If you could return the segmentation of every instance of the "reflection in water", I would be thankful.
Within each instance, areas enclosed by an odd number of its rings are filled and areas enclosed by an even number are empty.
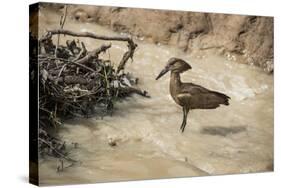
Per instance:
[[[40,162],[40,180],[43,185],[52,184],[65,184],[98,182],[124,180],[160,178],[238,173],[258,172],[272,170],[273,166],[273,76],[265,74],[255,67],[228,61],[222,57],[208,54],[203,58],[199,58],[195,55],[189,56],[177,49],[167,46],[150,44],[137,40],[139,46],[135,54],[133,63],[128,62],[126,71],[132,72],[135,76],[140,78],[139,85],[151,95],[150,99],[145,98],[135,95],[115,105],[116,109],[112,116],[107,116],[102,119],[77,119],[67,123],[60,129],[60,136],[66,141],[79,143],[78,148],[73,150],[70,154],[72,158],[79,159],[82,163],[66,169],[61,173],[56,173],[57,160],[51,159],[45,159]],[[225,93],[231,97],[230,106],[223,106],[214,110],[201,110],[191,111],[188,117],[186,130],[182,135],[179,130],[182,119],[181,108],[174,103],[169,94],[169,75],[164,76],[160,81],[155,81],[155,77],[165,65],[168,59],[174,56],[187,60],[193,68],[181,76],[183,81],[196,83],[213,90]],[[117,35],[106,29],[93,24],[81,23],[66,20],[65,29],[95,32],[100,34]],[[45,28],[58,28],[59,16],[53,13],[45,15],[43,11],[40,17],[40,29],[41,35]],[[119,42],[112,42],[112,48],[103,56],[117,63],[126,49],[125,45]],[[82,39],[89,51],[105,42],[89,39]],[[117,146],[111,147],[107,142],[114,142]],[[62,36],[60,41],[64,42],[66,38]]]

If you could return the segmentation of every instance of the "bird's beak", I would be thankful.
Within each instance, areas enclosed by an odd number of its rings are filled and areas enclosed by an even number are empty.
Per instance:
[[[157,80],[169,71],[169,67],[165,67],[159,74],[156,78],[156,80]]]

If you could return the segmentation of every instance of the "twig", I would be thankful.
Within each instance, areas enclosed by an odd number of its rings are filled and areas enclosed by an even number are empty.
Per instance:
[[[61,24],[60,23],[61,27],[59,28],[63,29],[66,19],[67,13],[67,7],[68,9],[67,5],[65,5],[64,10],[64,12]]]
[[[81,50],[75,59],[73,60],[74,62],[78,60],[79,58],[80,60],[80,58],[83,54],[87,52],[87,51],[83,42],[81,42],[81,46],[82,46]]]
[[[110,96],[109,89],[109,83],[108,79],[105,65],[103,65],[104,75],[104,76],[106,83],[106,91],[108,96]]]
[[[66,156],[60,152],[49,143],[43,139],[39,137],[39,139],[38,137],[39,141],[43,142],[45,144],[49,146],[47,147],[50,147],[54,152],[55,150],[55,154],[56,153],[61,157],[69,161],[74,162],[79,162]]]
[[[68,64],[64,64],[60,70],[60,71],[55,82],[56,86],[58,84],[59,78],[61,74],[67,65]]]
[[[58,29],[54,30],[48,30],[46,35],[45,38],[47,37],[48,38],[53,35],[61,34],[73,36],[78,37],[86,37],[101,40],[119,41],[123,41],[132,42],[134,41],[132,39],[128,37],[118,36],[114,37],[110,36],[106,36],[98,35],[93,33],[87,32],[76,32],[68,30],[61,29]],[[41,38],[44,39],[44,38],[45,37]]]
[[[60,29],[63,29],[65,23],[67,12],[67,5],[65,5],[64,9],[64,13],[61,17],[60,22]],[[55,57],[57,57],[57,51],[59,44],[60,39],[60,35],[58,35],[57,42],[55,50]]]
[[[102,52],[104,52],[109,48],[111,47],[111,44],[106,44],[108,45],[103,45],[99,48],[93,51],[88,53],[89,54],[84,57],[76,61],[76,63],[80,64],[84,64],[84,63],[88,62],[93,59],[97,59],[99,54]]]
[[[148,95],[148,92],[144,90],[143,92],[141,89],[140,89],[133,87],[127,87],[129,88],[124,88],[123,90],[132,92],[147,98],[150,98],[150,95]]]
[[[123,56],[119,64],[117,69],[117,73],[118,73],[122,70],[123,70],[129,58],[132,58],[134,53],[137,46],[137,44],[135,44],[131,38],[127,37],[120,36],[118,37],[113,37],[98,35],[93,33],[87,32],[76,32],[68,30],[58,29],[56,30],[51,30],[47,31],[47,33],[42,39],[41,37],[41,41],[49,38],[53,36],[51,35],[57,35],[62,34],[79,37],[87,37],[100,40],[122,41],[124,41],[128,42],[128,50]]]
[[[94,72],[96,71],[94,70],[93,69],[86,66],[77,62],[71,62],[71,63],[81,67],[89,71]]]

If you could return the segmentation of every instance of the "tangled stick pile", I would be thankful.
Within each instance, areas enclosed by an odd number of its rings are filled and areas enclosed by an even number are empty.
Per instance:
[[[39,41],[38,64],[39,62],[39,119],[40,123],[39,140],[39,151],[43,154],[66,158],[66,153],[64,153],[65,143],[55,138],[49,134],[48,130],[51,126],[55,128],[60,126],[63,118],[71,118],[76,116],[81,117],[88,117],[97,115],[102,116],[112,113],[115,102],[134,93],[141,95],[145,97],[149,97],[146,91],[143,91],[136,87],[138,79],[127,73],[123,73],[125,68],[126,62],[133,57],[134,52],[137,46],[130,37],[114,37],[100,36],[89,32],[79,33],[61,29],[48,31]],[[128,46],[128,51],[124,53],[117,69],[113,66],[111,60],[106,60],[99,57],[100,54],[106,52],[111,46],[111,44],[105,44],[92,51],[88,51],[84,43],[77,40],[68,40],[65,45],[54,45],[52,38],[53,35],[62,35],[60,34],[78,37],[84,37],[101,40],[112,41],[120,41],[127,42]]]

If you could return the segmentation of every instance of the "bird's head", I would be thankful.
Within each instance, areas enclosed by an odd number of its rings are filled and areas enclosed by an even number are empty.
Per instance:
[[[181,73],[188,70],[192,68],[188,63],[181,59],[177,58],[173,58],[175,57],[171,58],[170,58],[167,64],[163,70],[162,70],[156,78],[156,80],[157,80],[169,71],[171,71],[177,73]]]

